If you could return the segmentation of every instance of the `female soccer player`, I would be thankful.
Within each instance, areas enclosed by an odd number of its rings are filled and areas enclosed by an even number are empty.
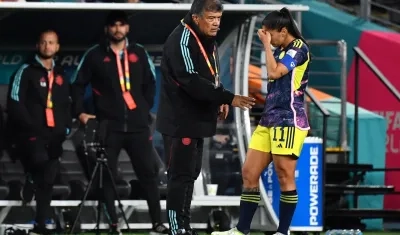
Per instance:
[[[243,188],[240,205],[240,215],[238,225],[229,231],[212,233],[212,235],[241,235],[249,233],[251,221],[260,201],[259,178],[263,170],[273,161],[280,185],[281,190],[279,216],[279,226],[275,235],[287,235],[298,199],[295,181],[295,175],[296,161],[300,154],[305,139],[308,133],[309,125],[304,105],[304,95],[308,80],[308,69],[310,60],[309,47],[297,28],[288,8],[284,8],[279,11],[272,12],[266,16],[262,23],[262,29],[258,29],[258,35],[264,46],[266,57],[267,72],[269,81],[265,107],[262,118],[251,139],[245,163],[242,170]],[[271,46],[277,49],[272,53]]]

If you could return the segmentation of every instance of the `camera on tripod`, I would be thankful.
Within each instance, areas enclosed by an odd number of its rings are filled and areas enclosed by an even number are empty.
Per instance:
[[[123,218],[128,230],[129,230],[129,227],[127,219],[125,215],[121,201],[117,192],[117,189],[113,175],[108,165],[107,160],[107,153],[105,147],[105,141],[107,137],[107,121],[100,121],[100,122],[95,119],[89,119],[85,125],[84,134],[82,142],[82,145],[84,153],[92,162],[95,162],[95,165],[90,177],[90,179],[79,207],[75,220],[71,229],[70,233],[76,233],[76,227],[78,226],[81,213],[86,200],[90,191],[92,187],[96,187],[93,183],[98,180],[98,185],[97,187],[99,190],[104,192],[103,186],[104,174],[108,176],[107,178],[111,181],[112,189],[118,202],[118,207],[120,208]],[[97,201],[97,213],[96,234],[100,234],[100,220],[102,208],[103,200],[103,194]]]
[[[83,135],[82,146],[85,156],[91,158],[91,160],[94,160],[99,157],[104,157],[105,151],[105,140],[107,133],[107,121],[100,121],[100,122],[95,119],[89,119],[86,124],[84,128]]]

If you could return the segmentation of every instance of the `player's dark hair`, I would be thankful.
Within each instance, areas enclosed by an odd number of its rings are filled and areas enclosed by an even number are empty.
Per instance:
[[[308,44],[300,32],[289,10],[285,7],[278,11],[274,11],[270,13],[263,19],[262,24],[264,26],[269,29],[280,31],[284,28],[286,28],[290,34],[296,38],[301,39],[304,43],[308,45]]]
[[[202,15],[202,13],[206,11],[213,12],[222,12],[223,10],[223,5],[221,1],[219,0],[194,0],[191,6],[190,13],[193,14],[198,15]]]

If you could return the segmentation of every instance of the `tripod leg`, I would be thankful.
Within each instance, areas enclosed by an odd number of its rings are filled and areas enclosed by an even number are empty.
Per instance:
[[[97,227],[96,231],[96,235],[100,235],[101,234],[100,229],[100,221],[101,215],[102,205],[103,205],[101,200],[98,201],[97,210],[97,218],[96,227]]]
[[[99,163],[96,163],[96,165],[93,172],[90,180],[88,184],[87,188],[85,192],[77,213],[76,217],[70,232],[71,234],[74,233],[75,229],[76,226],[80,217],[80,215],[82,211],[83,207],[89,192],[91,188],[96,175],[97,171],[99,167]]]
[[[96,235],[100,235],[101,234],[100,229],[100,223],[102,207],[103,206],[101,198],[98,201],[97,212],[97,216],[96,227],[97,227],[96,231]],[[100,165],[99,170],[99,193],[100,191],[103,195],[101,197],[105,196],[104,195],[103,184],[103,161]]]
[[[111,180],[111,182],[116,199],[118,202],[118,206],[121,211],[124,221],[127,227],[128,233],[130,230],[129,225],[125,213],[123,209],[123,206],[120,199],[114,179],[110,169],[107,163],[104,163],[105,167],[107,170],[109,176]]]

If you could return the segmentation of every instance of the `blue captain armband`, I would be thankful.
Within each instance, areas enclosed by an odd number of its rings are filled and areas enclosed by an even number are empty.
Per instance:
[[[66,128],[66,135],[69,135],[70,133],[70,128]]]
[[[288,50],[284,57],[279,62],[286,66],[289,71],[293,70],[297,65],[297,61],[294,59],[297,53],[297,51],[296,51],[292,49]]]

